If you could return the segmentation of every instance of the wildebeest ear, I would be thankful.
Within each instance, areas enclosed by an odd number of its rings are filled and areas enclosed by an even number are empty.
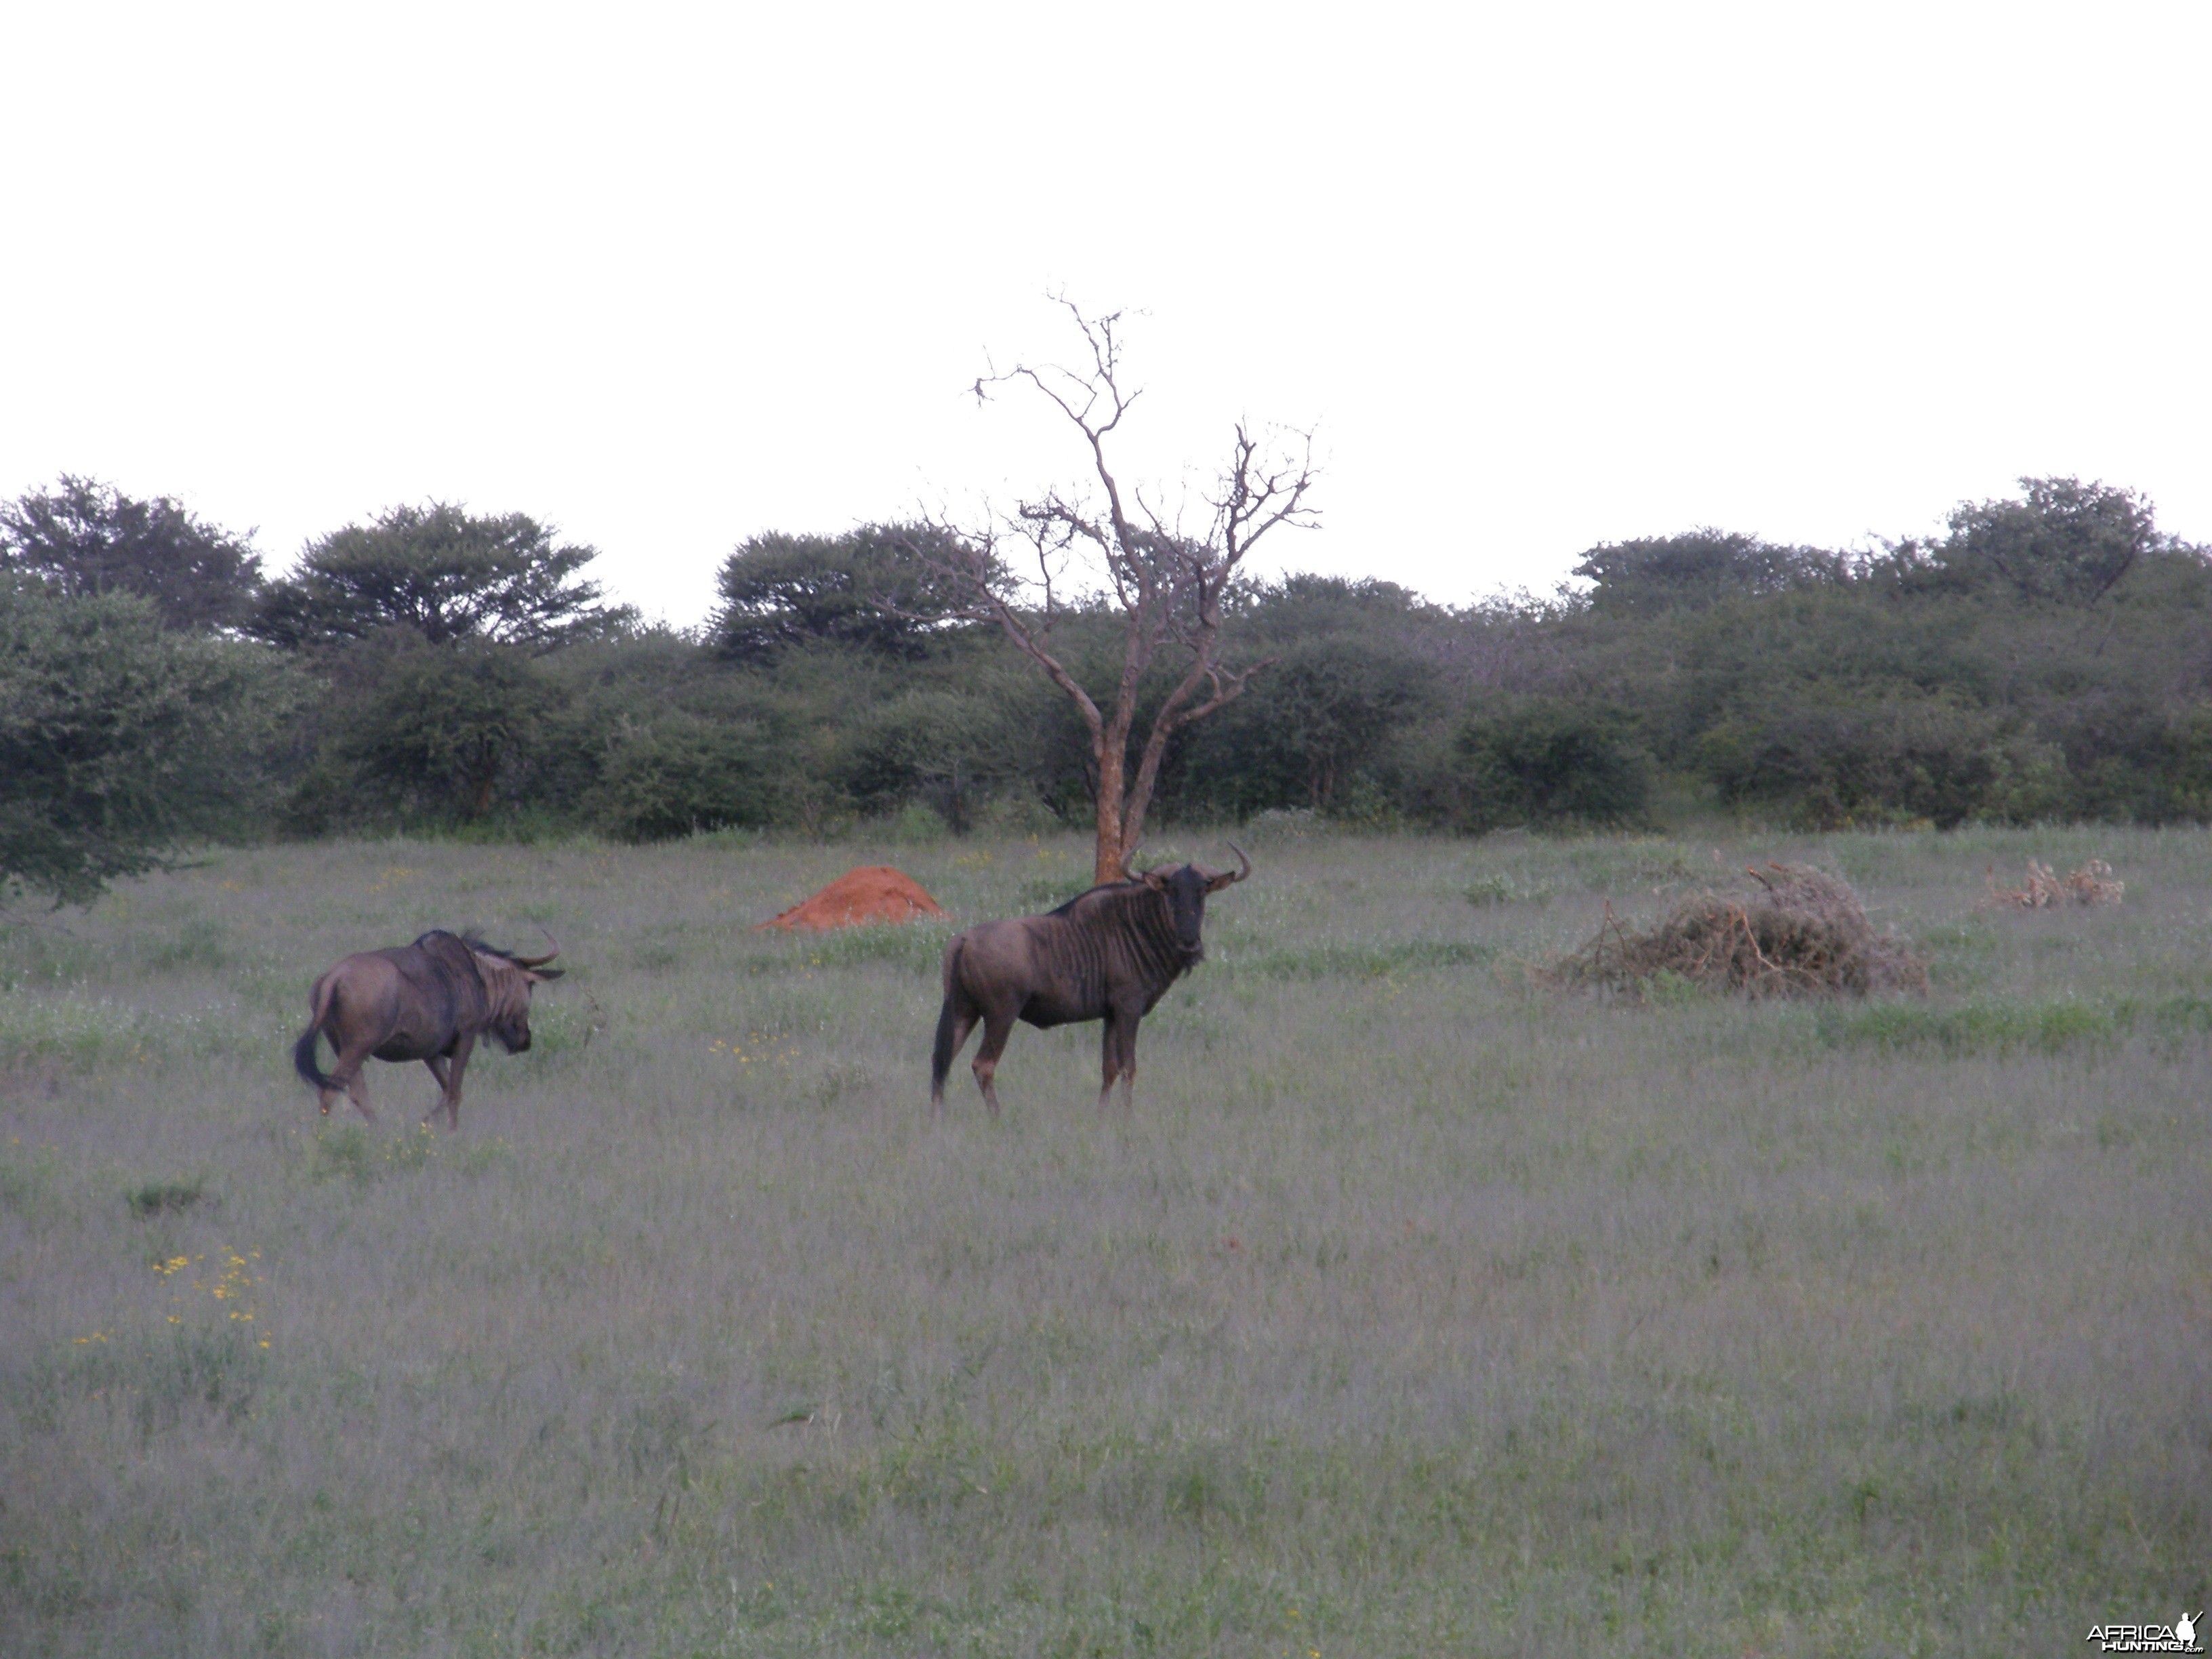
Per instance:
[[[1250,861],[1242,849],[1231,842],[1229,847],[1239,860],[1240,870],[1231,872],[1216,872],[1200,868],[1200,872],[1206,878],[1208,893],[1218,891],[1229,885],[1248,878],[1251,872]]]
[[[1164,891],[1168,884],[1169,870],[1164,867],[1137,872],[1137,878],[1156,891]]]
[[[538,968],[525,970],[526,978],[534,983],[556,980],[562,976],[567,970],[561,969],[550,969]]]

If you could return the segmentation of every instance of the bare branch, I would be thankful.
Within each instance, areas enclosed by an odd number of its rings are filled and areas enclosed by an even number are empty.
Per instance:
[[[1077,702],[1092,737],[1097,777],[1098,879],[1112,879],[1140,830],[1171,735],[1235,699],[1269,660],[1232,673],[1218,662],[1224,597],[1252,546],[1279,527],[1311,527],[1319,519],[1307,500],[1316,478],[1310,433],[1295,433],[1298,444],[1277,454],[1238,422],[1226,464],[1206,500],[1212,519],[1203,538],[1192,538],[1140,488],[1126,494],[1109,455],[1110,442],[1141,393],[1123,385],[1121,312],[1088,318],[1064,295],[1052,296],[1072,317],[1090,359],[1088,368],[1018,363],[977,379],[972,391],[985,401],[1000,386],[1020,381],[1044,398],[1081,436],[1099,494],[1097,503],[1054,490],[1021,504],[1001,525],[1032,544],[1043,608],[1039,626],[1017,604],[1019,586],[998,562],[988,536],[970,538],[957,572],[932,566],[969,599],[969,616],[993,622]],[[1055,562],[1081,552],[1093,560],[1123,620],[1121,660],[1114,695],[1103,709],[1044,646],[1056,617]],[[1188,662],[1146,731],[1134,777],[1124,786],[1127,749],[1146,676],[1168,645],[1188,653]]]

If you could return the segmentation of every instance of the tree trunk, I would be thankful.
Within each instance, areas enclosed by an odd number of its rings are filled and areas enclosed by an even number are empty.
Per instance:
[[[1098,759],[1098,785],[1096,796],[1096,836],[1094,885],[1124,880],[1124,851],[1122,844],[1125,757],[1122,744],[1102,744]]]

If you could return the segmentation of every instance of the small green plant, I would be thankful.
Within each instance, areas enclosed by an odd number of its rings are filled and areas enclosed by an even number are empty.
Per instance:
[[[1026,794],[1012,794],[992,798],[979,809],[976,815],[977,828],[997,835],[1036,836],[1055,833],[1066,827],[1043,802]]]
[[[227,966],[231,959],[228,930],[219,920],[198,916],[185,921],[174,933],[151,945],[146,957],[149,967],[166,971]]]
[[[442,1146],[436,1129],[423,1122],[392,1139],[375,1134],[364,1124],[343,1124],[326,1127],[313,1139],[307,1159],[307,1175],[314,1182],[344,1180],[362,1187],[391,1174],[418,1170],[442,1161]]]
[[[1372,778],[1364,775],[1352,777],[1337,791],[1326,812],[1328,820],[1347,829],[1373,833],[1393,833],[1404,828],[1405,815],[1383,787]]]
[[[1506,872],[1498,872],[1477,878],[1462,890],[1467,902],[1480,908],[1516,903],[1545,904],[1555,892],[1550,884]]]
[[[142,1218],[186,1210],[202,1202],[206,1196],[203,1182],[197,1178],[187,1181],[153,1182],[125,1194],[125,1200],[133,1214]]]
[[[343,1124],[325,1128],[311,1143],[307,1169],[311,1180],[320,1182],[344,1179],[363,1186],[377,1176],[374,1149],[366,1129],[360,1125]]]
[[[901,923],[877,922],[835,930],[806,943],[801,963],[809,969],[839,969],[857,963],[880,961],[896,963],[915,972],[933,975],[939,969],[943,951],[952,930],[942,923],[920,921]]]
[[[475,1177],[508,1168],[514,1161],[514,1147],[506,1138],[496,1137],[486,1139],[468,1139],[451,1147],[441,1146],[438,1160],[465,1176]]]
[[[11,1138],[4,1146],[0,1146],[0,1210],[12,1210],[26,1213],[52,1197],[58,1164],[54,1147],[24,1147],[18,1138]]]
[[[1245,820],[1244,835],[1249,840],[1260,841],[1273,839],[1301,840],[1327,829],[1326,821],[1312,808],[1270,808],[1252,814]]]
[[[1680,1006],[1698,1000],[1711,994],[1693,980],[1669,968],[1662,968],[1640,984],[1639,990],[1641,1000],[1648,1005],[1661,1007]]]
[[[889,839],[901,845],[931,845],[944,840],[949,831],[944,818],[934,808],[916,801],[906,806],[887,826]]]

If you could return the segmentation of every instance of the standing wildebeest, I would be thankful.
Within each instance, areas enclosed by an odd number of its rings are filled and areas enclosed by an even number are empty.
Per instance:
[[[434,929],[408,945],[350,955],[321,976],[310,991],[311,1023],[295,1047],[295,1065],[302,1078],[320,1091],[320,1109],[326,1115],[342,1089],[367,1120],[374,1121],[362,1073],[368,1056],[391,1061],[422,1060],[437,1080],[450,1129],[457,1129],[463,1074],[478,1035],[487,1034],[511,1053],[526,1051],[532,1042],[528,1020],[532,987],[562,974],[544,967],[559,949],[529,958],[488,946],[480,940]],[[329,1076],[317,1067],[317,1040],[327,1034],[337,1058]]]
[[[1173,982],[1203,957],[1201,933],[1206,896],[1250,875],[1250,860],[1231,842],[1242,869],[1227,874],[1187,864],[1092,888],[1047,915],[982,923],[957,935],[946,948],[943,966],[944,999],[933,1057],[932,1115],[942,1115],[944,1086],[951,1062],[980,1019],[985,1032],[972,1068],[991,1114],[1000,1110],[994,1084],[995,1068],[1017,1018],[1041,1028],[1103,1018],[1101,1110],[1105,1109],[1117,1077],[1122,1084],[1124,1110],[1132,1104],[1138,1025]]]

